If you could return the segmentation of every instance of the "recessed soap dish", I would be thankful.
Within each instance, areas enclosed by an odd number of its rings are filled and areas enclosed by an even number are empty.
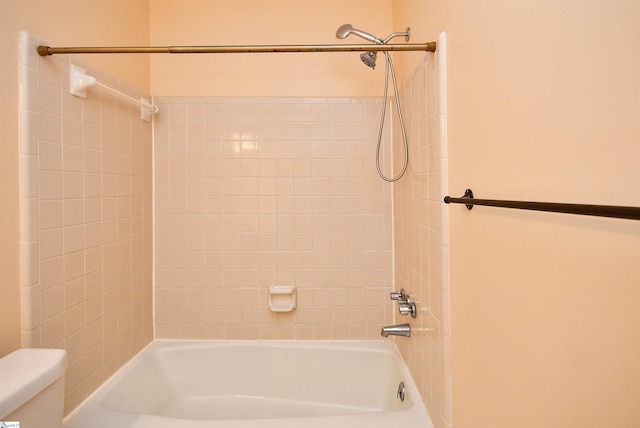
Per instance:
[[[295,309],[297,305],[296,290],[296,286],[282,285],[278,285],[276,286],[269,286],[269,302],[270,310],[274,312],[289,312]]]

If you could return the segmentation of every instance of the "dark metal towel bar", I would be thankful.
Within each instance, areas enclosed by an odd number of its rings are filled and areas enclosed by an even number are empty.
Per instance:
[[[443,202],[448,203],[465,204],[470,211],[474,205],[478,205],[518,209],[583,215],[605,217],[640,220],[640,207],[596,205],[573,204],[519,201],[479,199],[475,199],[471,189],[467,189],[463,197],[459,198],[454,198],[446,195]]]

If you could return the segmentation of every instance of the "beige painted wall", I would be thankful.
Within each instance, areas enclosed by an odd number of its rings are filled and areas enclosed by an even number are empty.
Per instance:
[[[44,0],[1,0],[0,5],[0,46],[4,56],[0,64],[1,91],[0,116],[0,193],[4,205],[0,213],[0,275],[2,279],[0,286],[0,356],[21,346],[20,331],[19,252],[18,156],[18,31],[26,30],[57,45],[104,45],[149,44],[149,23],[148,0],[66,0],[53,2]],[[84,57],[87,62],[145,92],[149,89],[149,64],[146,56]]]
[[[637,404],[640,399],[640,311],[640,275],[636,266],[640,257],[640,223],[627,220],[600,219],[545,213],[528,213],[478,207],[471,211],[451,206],[450,213],[453,404],[454,427],[637,427],[640,423]],[[408,25],[432,39],[442,30],[448,33],[448,96],[449,193],[459,196],[470,186],[478,197],[640,206],[640,55],[640,3],[636,1],[444,1],[401,1],[394,2],[394,22]]]
[[[335,38],[335,31],[343,24],[348,23],[380,37],[386,37],[391,31],[391,0],[274,0],[266,1],[244,0],[189,0],[179,1],[179,8],[174,0],[151,0],[151,44],[156,45],[223,45],[368,43],[359,37],[352,36],[342,41]],[[357,53],[284,53],[277,54],[156,55],[151,58],[151,93],[158,96],[377,96],[381,94],[385,68],[379,67],[374,71],[366,68],[360,61]]]

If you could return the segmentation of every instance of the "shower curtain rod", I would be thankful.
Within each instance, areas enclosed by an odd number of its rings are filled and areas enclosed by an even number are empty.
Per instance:
[[[83,54],[128,53],[145,53],[149,54],[158,53],[183,54],[196,53],[278,53],[301,52],[350,52],[359,51],[363,52],[394,51],[417,51],[436,52],[436,42],[425,42],[427,43],[403,44],[339,44],[317,45],[247,45],[225,46],[166,46],[144,47],[53,47],[42,45],[38,46],[37,50],[40,56],[47,56],[57,54]]]

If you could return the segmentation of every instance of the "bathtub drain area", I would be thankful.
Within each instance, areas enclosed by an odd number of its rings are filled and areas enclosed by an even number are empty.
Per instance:
[[[401,381],[398,386],[396,397],[401,401],[404,402],[405,398],[406,391],[404,382],[402,381]]]

